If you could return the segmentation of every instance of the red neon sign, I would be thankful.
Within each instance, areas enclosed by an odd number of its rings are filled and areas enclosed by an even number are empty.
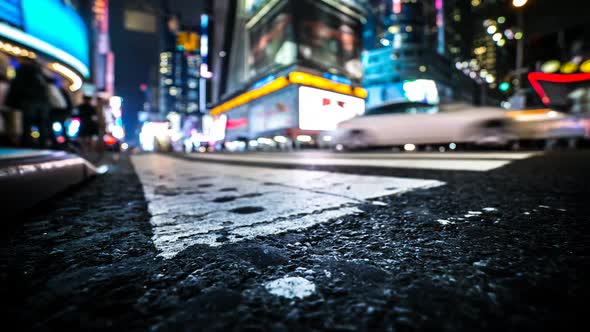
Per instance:
[[[555,83],[573,83],[585,81],[590,80],[590,73],[566,74],[555,74],[539,72],[531,72],[528,76],[529,81],[534,89],[541,98],[542,102],[546,105],[550,104],[550,99],[547,95],[540,83],[540,81]]]
[[[394,15],[395,14],[400,14],[402,10],[402,4],[401,0],[392,0],[392,6]]]
[[[236,119],[228,119],[227,122],[226,128],[229,130],[235,129],[249,125],[248,124],[248,119],[246,118],[240,118]]]

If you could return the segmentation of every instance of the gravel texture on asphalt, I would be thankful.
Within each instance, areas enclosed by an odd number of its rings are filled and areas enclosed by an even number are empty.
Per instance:
[[[313,167],[318,169],[352,173],[438,179],[448,185],[378,199],[385,204],[362,204],[360,213],[331,220],[308,229],[214,247],[196,244],[168,260],[156,256],[143,189],[127,157],[113,161],[111,172],[47,202],[25,216],[4,222],[0,268],[6,327],[14,323],[18,330],[25,330],[256,331],[370,331],[474,331],[573,330],[576,324],[587,321],[590,272],[589,248],[590,196],[590,155],[588,151],[554,153],[521,161],[487,173]],[[297,285],[303,289],[281,291],[294,296],[279,296],[268,291],[274,286]]]

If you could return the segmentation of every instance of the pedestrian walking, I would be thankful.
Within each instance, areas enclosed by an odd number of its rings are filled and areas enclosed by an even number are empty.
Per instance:
[[[12,81],[6,99],[6,105],[15,109],[22,111],[22,145],[29,147],[39,147],[44,148],[48,146],[49,132],[50,128],[49,119],[49,98],[48,87],[39,64],[29,60],[23,60],[16,71],[15,77]]]
[[[66,115],[65,115],[68,109],[68,103],[65,96],[63,95],[58,86],[58,82],[55,78],[49,77],[45,77],[48,84],[48,91],[50,110],[50,123],[52,124],[51,137],[52,144],[54,147],[58,147],[60,143],[64,143],[66,141],[58,142],[58,137],[65,137],[61,135],[64,133]]]
[[[79,136],[83,154],[84,153],[89,153],[94,151],[97,139],[98,139],[99,133],[98,115],[97,110],[92,104],[92,96],[83,96],[83,103],[78,106],[78,112],[80,120],[80,125]]]

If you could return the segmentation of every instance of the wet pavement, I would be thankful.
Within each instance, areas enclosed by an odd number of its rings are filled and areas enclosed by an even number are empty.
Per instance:
[[[569,151],[517,156],[484,154],[424,156],[400,154],[357,158],[353,155],[334,157],[346,163],[324,161],[333,157],[313,156],[317,162],[281,162],[282,155],[271,156],[280,162],[264,162],[265,155],[247,155],[255,160],[232,160],[230,155],[221,160],[202,160],[202,156],[141,155],[113,161],[110,173],[62,195],[6,224],[1,258],[2,296],[10,305],[6,317],[22,330],[172,330],[371,331],[571,330],[586,318],[588,295],[590,198],[590,151]],[[384,160],[370,165],[356,164],[355,160]],[[424,167],[412,168],[412,159]],[[503,161],[494,168],[488,161]]]

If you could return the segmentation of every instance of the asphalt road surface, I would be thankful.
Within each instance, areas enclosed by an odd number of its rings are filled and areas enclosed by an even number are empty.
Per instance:
[[[475,331],[571,330],[587,321],[589,291],[590,151],[565,151],[541,153],[476,153],[396,154],[380,153],[334,154],[319,152],[281,153],[112,156],[109,173],[34,208],[27,215],[3,221],[1,271],[4,323],[16,326],[17,330],[260,331],[370,331]]]

